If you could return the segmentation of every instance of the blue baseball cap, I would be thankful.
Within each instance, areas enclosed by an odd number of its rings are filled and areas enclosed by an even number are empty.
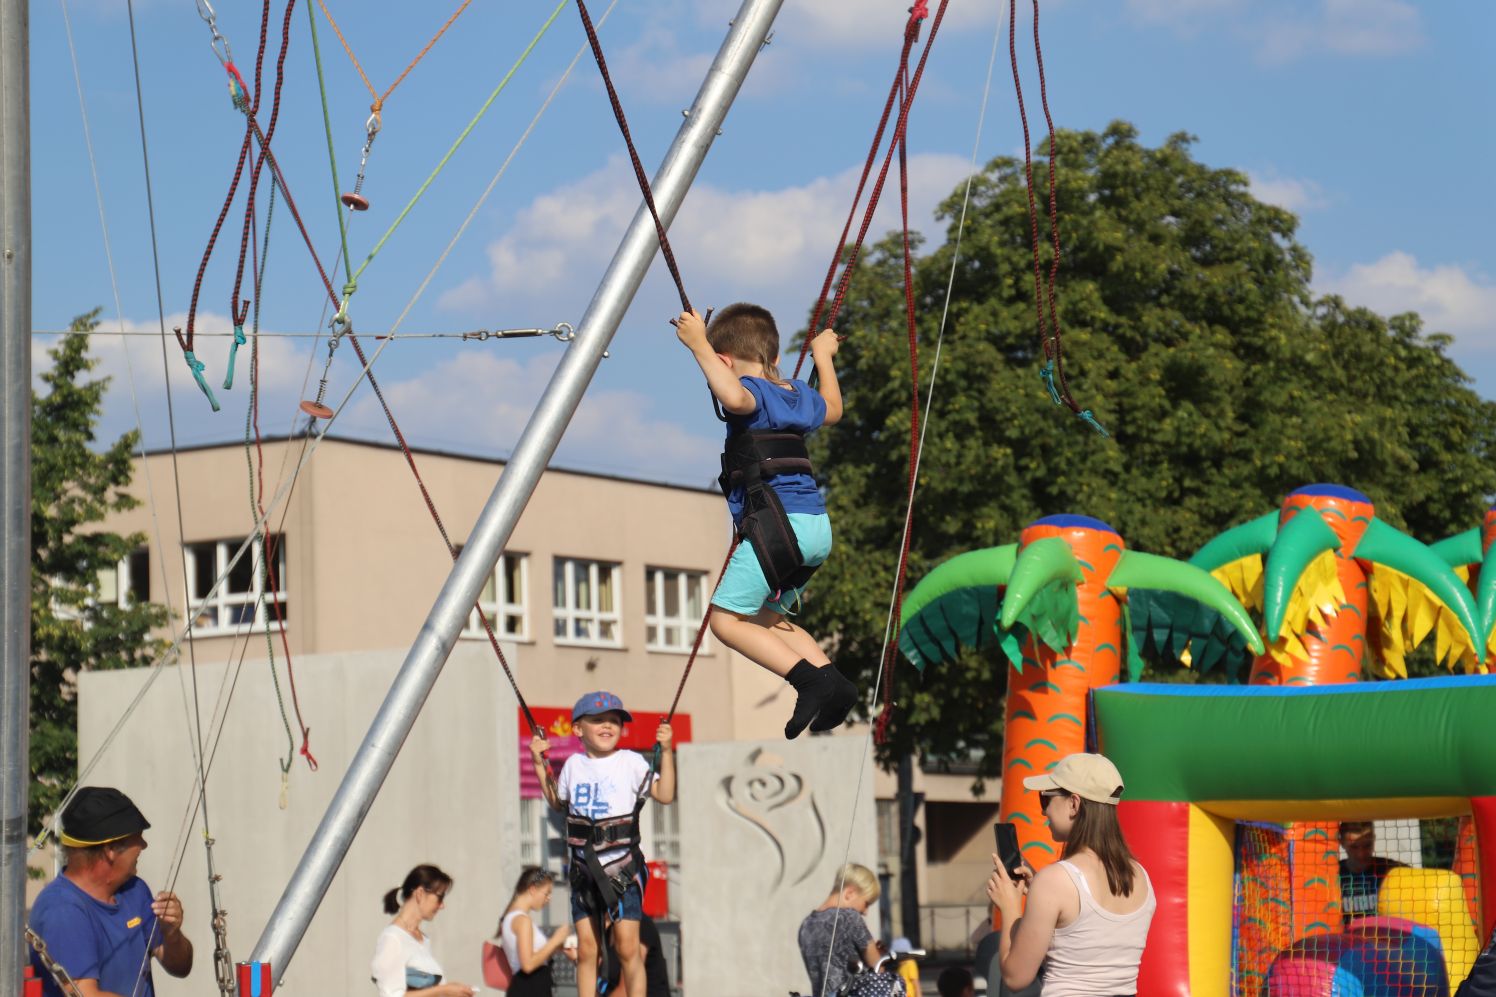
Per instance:
[[[624,707],[620,698],[615,694],[603,691],[585,693],[575,704],[572,713],[573,722],[585,717],[612,711],[620,714],[624,722],[633,722],[633,717]]]

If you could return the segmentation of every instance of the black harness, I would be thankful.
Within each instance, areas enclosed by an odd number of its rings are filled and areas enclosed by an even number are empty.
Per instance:
[[[725,497],[740,485],[744,490],[744,509],[736,530],[740,539],[750,542],[772,593],[803,587],[819,565],[806,565],[795,535],[781,501],[767,480],[781,474],[814,474],[803,434],[787,431],[751,430],[738,433],[728,438],[721,459],[722,471],[717,481]]]
[[[649,796],[654,777],[654,765],[638,794],[633,811],[629,814],[598,820],[568,812],[566,820],[566,843],[582,854],[571,861],[569,883],[573,893],[585,897],[599,947],[599,995],[605,991],[610,968],[610,945],[605,937],[608,921],[620,919],[622,898],[632,884],[638,883],[642,895],[648,876],[648,870],[642,848],[640,816]],[[598,851],[626,847],[627,853],[605,864],[600,861]]]

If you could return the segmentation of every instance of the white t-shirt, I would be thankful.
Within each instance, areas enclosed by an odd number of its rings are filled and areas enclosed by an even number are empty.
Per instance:
[[[570,813],[596,820],[632,814],[649,773],[649,763],[640,753],[630,750],[618,750],[607,756],[596,758],[583,754],[571,755],[564,764],[557,783],[558,797],[567,804]],[[621,847],[598,852],[599,861],[605,865],[628,854],[628,849]]]
[[[404,929],[391,923],[378,936],[370,971],[380,997],[402,997],[407,992],[406,969],[413,969],[441,976],[445,973],[432,953],[429,934],[418,941]]]
[[[515,918],[525,913],[530,919],[532,935],[532,953],[540,950],[547,942],[547,937],[541,930],[536,922],[536,912],[516,910],[504,915],[501,932],[502,946],[511,968],[516,974],[522,970],[515,927],[513,923]]]

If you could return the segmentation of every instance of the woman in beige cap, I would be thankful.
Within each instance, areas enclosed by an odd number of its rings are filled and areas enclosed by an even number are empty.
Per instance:
[[[1037,791],[1054,839],[1064,845],[1062,860],[1036,874],[1026,867],[1015,880],[996,856],[986,892],[1001,914],[1000,960],[1003,982],[1015,990],[1029,985],[1044,965],[1043,997],[1107,997],[1136,994],[1138,969],[1156,903],[1147,873],[1132,855],[1122,835],[1116,809],[1124,788],[1119,772],[1107,758],[1098,754],[1073,754],[1061,760],[1049,773],[1024,779],[1025,788]]]

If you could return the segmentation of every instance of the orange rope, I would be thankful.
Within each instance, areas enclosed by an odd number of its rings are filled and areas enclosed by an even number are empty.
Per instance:
[[[380,118],[383,104],[397,87],[425,56],[473,0],[464,0],[438,31],[382,94],[378,92],[370,81],[362,66],[332,15],[325,0],[317,1],[338,39],[343,46],[364,84],[373,98],[371,110],[377,122]]]

